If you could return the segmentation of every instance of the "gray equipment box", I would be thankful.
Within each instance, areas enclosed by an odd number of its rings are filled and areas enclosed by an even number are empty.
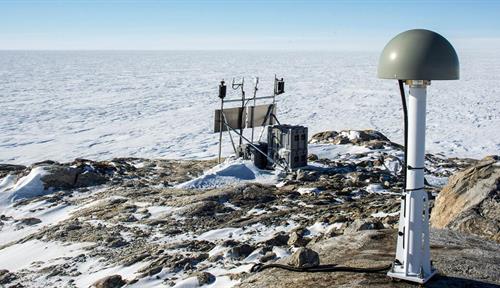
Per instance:
[[[275,162],[283,164],[289,168],[293,169],[306,166],[308,153],[307,149],[308,133],[308,128],[303,126],[281,125],[268,126],[268,156]]]

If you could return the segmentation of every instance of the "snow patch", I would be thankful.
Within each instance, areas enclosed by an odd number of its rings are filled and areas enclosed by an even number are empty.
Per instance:
[[[49,174],[49,172],[43,166],[32,168],[29,174],[21,178],[16,182],[13,179],[12,175],[7,176],[0,185],[0,206],[6,206],[11,203],[17,200],[23,199],[27,199],[51,193],[52,189],[45,189],[44,184],[41,180],[42,177]]]
[[[0,263],[1,269],[6,269],[12,272],[31,267],[33,262],[41,262],[52,265],[56,264],[62,261],[64,257],[73,257],[83,253],[83,248],[93,244],[91,243],[82,243],[65,245],[55,242],[45,242],[38,240],[31,240],[26,242],[10,246],[0,250],[0,258],[3,261]]]
[[[398,193],[396,193],[388,191],[385,189],[379,184],[368,184],[370,185],[366,186],[366,190],[368,193],[385,194],[398,195]]]
[[[307,194],[311,194],[315,195],[320,193],[322,191],[317,188],[313,187],[311,188],[303,187],[299,187],[296,191],[302,195]]]
[[[234,160],[230,159],[216,166],[209,170],[199,177],[177,185],[176,188],[190,189],[195,188],[213,188],[232,185],[236,185],[245,182],[255,182],[273,184],[278,181],[278,175],[279,171],[262,170],[255,167],[251,161],[238,159]]]
[[[319,159],[324,159],[335,160],[344,155],[350,155],[361,154],[375,151],[363,146],[354,145],[350,144],[337,145],[333,144],[308,144],[308,153],[317,155]]]
[[[380,218],[384,218],[390,216],[395,216],[399,214],[400,212],[396,211],[398,212],[388,213],[384,212],[380,211],[381,212],[378,212],[371,214],[371,217]]]

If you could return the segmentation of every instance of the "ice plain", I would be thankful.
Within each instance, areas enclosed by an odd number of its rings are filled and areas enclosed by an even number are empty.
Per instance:
[[[323,130],[363,129],[372,128],[380,131],[396,142],[402,142],[402,115],[397,83],[376,78],[378,52],[329,52],[169,51],[85,51],[1,51],[0,59],[0,163],[28,164],[43,160],[70,161],[75,158],[106,159],[121,156],[194,159],[216,157],[218,136],[212,133],[213,112],[219,105],[217,86],[221,78],[229,82],[232,77],[245,76],[247,96],[253,93],[253,76],[260,76],[258,96],[272,93],[272,81],[275,73],[286,80],[286,93],[278,98],[278,115],[281,123],[300,124],[310,127],[310,135]],[[499,152],[500,114],[499,110],[500,56],[492,47],[491,51],[458,51],[461,62],[461,79],[457,81],[434,81],[428,89],[427,148],[429,152],[453,156],[481,158]],[[224,155],[232,152],[227,140],[224,145]],[[230,89],[229,95],[238,96],[237,92]]]

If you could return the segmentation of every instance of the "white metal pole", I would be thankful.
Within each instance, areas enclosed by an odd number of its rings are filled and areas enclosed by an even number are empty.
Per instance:
[[[430,259],[428,209],[428,202],[427,195],[424,189],[425,140],[426,112],[426,87],[427,83],[423,81],[410,81],[410,87],[408,111],[408,136],[406,182],[406,192],[402,204],[402,209],[400,217],[399,234],[397,244],[396,259],[400,262],[387,274],[391,277],[399,278],[420,283],[424,283],[436,273],[431,269]]]
[[[410,207],[408,232],[408,265],[407,269],[409,274],[419,274],[422,264],[423,248],[423,226],[429,223],[423,223],[423,209],[424,179],[425,143],[426,101],[426,87],[413,85],[410,86],[408,120],[408,151],[406,176],[408,193],[407,198],[407,203]]]

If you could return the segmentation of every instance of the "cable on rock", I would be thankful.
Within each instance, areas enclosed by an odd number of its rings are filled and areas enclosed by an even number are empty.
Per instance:
[[[328,264],[320,265],[312,267],[297,267],[293,266],[274,263],[265,265],[261,263],[257,263],[249,270],[254,273],[256,272],[260,272],[266,269],[273,268],[277,268],[295,272],[343,272],[366,273],[373,273],[384,272],[390,269],[392,264],[380,267],[367,268],[359,267],[355,267],[339,266],[336,264]]]

